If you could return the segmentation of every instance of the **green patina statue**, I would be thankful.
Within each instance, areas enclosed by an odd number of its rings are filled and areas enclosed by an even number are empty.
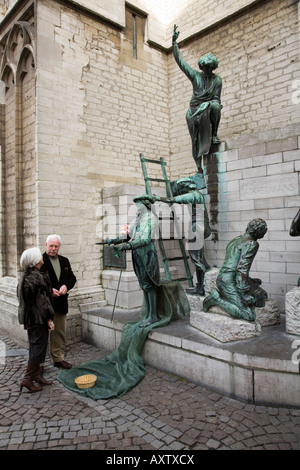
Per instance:
[[[151,204],[156,201],[148,195],[141,195],[133,199],[137,207],[137,215],[135,220],[129,227],[126,239],[122,236],[114,239],[109,239],[105,242],[110,245],[122,244],[121,251],[132,250],[132,257],[134,270],[139,282],[139,284],[144,293],[144,299],[146,307],[146,315],[144,319],[140,324],[140,327],[146,327],[153,323],[157,322],[156,307],[157,292],[156,289],[160,284],[159,264],[154,241],[157,236],[156,231],[158,226],[158,222],[151,210]]]
[[[183,319],[190,311],[189,302],[183,289],[177,281],[160,281],[160,276],[158,258],[155,246],[155,241],[157,237],[156,230],[158,223],[157,217],[151,211],[151,206],[155,201],[151,196],[143,195],[133,198],[137,208],[137,214],[132,224],[128,228],[123,227],[122,235],[114,239],[108,239],[98,244],[102,245],[109,244],[115,248],[123,251],[132,250],[133,267],[141,288],[144,294],[144,298],[139,320],[126,322],[123,327],[120,342],[117,348],[108,355],[100,359],[91,360],[71,369],[61,371],[58,375],[58,380],[66,387],[82,395],[98,400],[122,396],[139,383],[146,374],[146,368],[142,355],[144,345],[150,332],[154,329],[163,327],[173,320]],[[96,375],[97,379],[93,387],[85,389],[79,389],[75,382],[75,378],[87,374]]]
[[[291,224],[291,225],[289,233],[292,237],[300,236],[300,209],[299,209]],[[300,287],[300,276],[298,279],[298,287]]]
[[[198,64],[201,72],[190,67],[182,58],[177,42],[179,34],[178,28],[175,24],[172,39],[173,54],[175,59],[180,68],[191,81],[193,88],[193,93],[190,102],[190,107],[186,115],[187,123],[192,142],[192,151],[193,157],[197,166],[198,172],[202,173],[202,155],[206,155],[210,150],[211,144],[221,144],[217,134],[221,116],[221,111],[222,107],[221,102],[222,80],[220,76],[212,72],[218,67],[218,60],[213,54],[209,53],[200,58]]]
[[[249,272],[254,258],[259,248],[259,244],[257,240],[263,238],[268,229],[265,221],[261,219],[253,219],[248,225],[244,234],[233,239],[227,246],[224,264],[220,270],[216,283],[217,289],[215,289],[204,299],[203,306],[204,311],[207,312],[209,308],[216,305],[222,308],[233,317],[243,319],[249,321],[254,321],[256,317],[255,311],[255,307],[263,307],[267,296],[266,292],[260,287],[261,282],[260,279],[250,279]]]
[[[156,200],[162,201],[168,203],[187,204],[189,210],[188,233],[188,238],[189,254],[196,269],[197,284],[195,288],[186,290],[189,294],[204,295],[204,277],[205,273],[209,267],[204,255],[204,240],[210,236],[211,232],[207,210],[205,204],[204,197],[190,177],[182,178],[176,181],[177,190],[179,195],[172,197],[162,198],[156,195]]]

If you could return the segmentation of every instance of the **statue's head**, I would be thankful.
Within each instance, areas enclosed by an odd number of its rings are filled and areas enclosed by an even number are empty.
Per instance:
[[[185,193],[192,190],[196,190],[197,188],[196,184],[193,182],[191,178],[186,177],[184,178],[180,178],[180,179],[176,181],[177,186],[179,194]]]
[[[203,56],[203,58],[202,56],[198,62],[198,65],[201,70],[205,71],[209,70],[212,71],[219,67],[218,66],[218,61],[215,55],[211,53],[208,53]]]
[[[151,204],[154,204],[155,200],[156,199],[147,194],[142,194],[144,195],[140,195],[133,198],[133,201],[137,204],[141,203],[142,204],[146,206],[146,207],[150,209],[151,208]]]
[[[265,234],[267,231],[267,225],[265,221],[262,219],[258,218],[250,221],[247,226],[246,231],[247,233],[251,234],[251,235],[255,240],[263,238]]]

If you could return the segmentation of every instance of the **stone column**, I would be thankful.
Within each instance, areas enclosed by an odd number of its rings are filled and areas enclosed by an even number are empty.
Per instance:
[[[285,300],[286,325],[286,332],[290,334],[300,335],[300,287],[295,287],[290,291],[286,293]]]

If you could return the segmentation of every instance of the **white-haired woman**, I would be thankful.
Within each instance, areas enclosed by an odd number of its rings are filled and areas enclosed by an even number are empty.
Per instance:
[[[54,316],[54,312],[52,304],[52,287],[48,275],[39,271],[43,264],[43,258],[39,248],[35,247],[24,251],[20,259],[20,263],[21,267],[24,271],[18,286],[19,308],[19,321],[27,331],[29,343],[29,356],[28,363],[25,375],[20,385],[20,391],[24,386],[31,392],[41,391],[43,387],[34,385],[34,380],[41,385],[50,385],[52,382],[46,380],[43,376],[43,364],[45,360],[48,341],[48,332],[54,329],[54,325],[53,320]]]

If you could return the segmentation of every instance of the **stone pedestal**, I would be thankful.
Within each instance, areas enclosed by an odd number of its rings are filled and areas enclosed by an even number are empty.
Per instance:
[[[213,268],[211,269],[205,273],[205,277],[204,284],[205,293],[208,294],[212,292],[212,290],[216,289],[216,280],[220,270],[217,268]]]
[[[224,314],[206,312],[200,311],[201,312],[191,311],[190,316],[190,324],[194,327],[206,334],[221,342],[227,342],[247,339],[261,335],[261,328],[260,324],[256,322],[254,323],[249,322],[239,319],[235,319]]]
[[[290,334],[300,335],[300,287],[295,287],[290,291],[286,293],[285,300],[286,325],[286,332]]]
[[[262,327],[271,326],[275,325],[280,324],[280,311],[278,302],[272,299],[268,299],[270,300],[266,300],[265,305],[264,307],[257,307],[255,308],[256,316],[256,320]]]
[[[203,301],[205,297],[188,295],[191,310],[190,319],[190,325],[222,342],[233,341],[243,339],[247,339],[251,337],[260,335],[261,327],[263,327],[280,324],[280,310],[277,302],[273,300],[267,300],[265,306],[260,308],[255,308],[256,318],[255,322],[250,322],[240,319],[236,319],[231,316],[220,307],[216,306],[211,307],[208,312],[203,312]]]
[[[143,293],[139,286],[137,278],[133,271],[125,271],[121,272],[116,270],[104,270],[102,276],[102,281],[105,292],[105,297],[109,305],[114,305],[116,300],[116,307],[128,309],[136,308],[141,306],[143,301]]]

